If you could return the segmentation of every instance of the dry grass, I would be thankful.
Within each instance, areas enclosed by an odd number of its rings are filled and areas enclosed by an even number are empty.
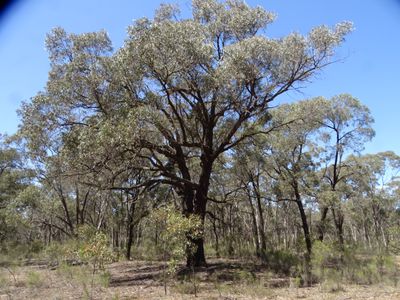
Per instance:
[[[158,262],[131,261],[129,262],[120,262],[109,265],[107,269],[110,276],[110,280],[108,285],[97,280],[91,285],[90,275],[84,266],[62,267],[52,270],[43,266],[32,266],[18,267],[11,270],[14,274],[15,280],[9,271],[4,268],[0,269],[0,300],[7,299],[125,299],[194,299],[193,295],[190,280],[183,280],[184,277],[190,277],[190,273],[181,272],[179,279],[168,283],[168,293],[165,297],[162,277],[163,271],[163,265]],[[197,298],[202,299],[340,299],[400,299],[400,289],[389,284],[373,285],[353,285],[343,284],[334,292],[322,284],[307,288],[299,288],[293,279],[278,276],[259,266],[232,260],[210,260],[209,267],[198,270],[196,277],[198,290]]]

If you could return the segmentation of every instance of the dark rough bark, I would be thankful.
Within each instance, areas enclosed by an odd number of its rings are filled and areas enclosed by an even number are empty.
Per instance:
[[[204,227],[204,225],[208,195],[208,191],[210,182],[210,178],[212,170],[212,162],[203,154],[202,159],[202,170],[199,181],[199,187],[196,191],[194,196],[193,209],[193,214],[198,215]],[[196,267],[201,266],[206,266],[206,262],[204,248],[204,238],[200,237],[192,240],[196,247],[195,253],[189,253],[187,260],[187,265]]]
[[[308,254],[311,255],[312,248],[312,244],[311,239],[309,228],[306,215],[304,209],[303,205],[301,201],[302,200],[297,200],[296,202],[300,213],[305,241]]]
[[[206,263],[204,248],[204,240],[203,238],[199,238],[197,239],[193,239],[192,242],[195,246],[196,247],[196,251],[192,254],[188,255],[187,260],[187,266],[192,266],[197,267],[204,266],[208,265]]]
[[[307,252],[305,255],[305,263],[304,267],[305,271],[305,281],[307,286],[311,286],[311,261],[312,249],[312,245],[309,227],[308,225],[307,218],[301,199],[301,196],[298,187],[297,182],[294,182],[293,185],[294,190],[297,204],[301,218],[303,231],[306,245]]]
[[[328,211],[328,207],[325,206],[321,208],[321,216],[320,221],[318,227],[318,240],[322,242],[324,240],[324,236],[326,229],[326,219]]]
[[[258,192],[256,193],[257,197],[257,205],[259,217],[259,225],[258,232],[259,230],[260,239],[261,243],[260,248],[262,255],[265,255],[267,248],[266,237],[264,229],[264,224],[265,226],[263,211],[261,202],[261,198]]]
[[[332,208],[332,214],[333,214],[336,231],[338,236],[339,248],[341,252],[344,252],[344,236],[343,229],[344,217],[340,210],[338,211]]]
[[[117,229],[114,229],[114,247],[118,248],[120,247],[119,236],[120,232],[119,223]]]

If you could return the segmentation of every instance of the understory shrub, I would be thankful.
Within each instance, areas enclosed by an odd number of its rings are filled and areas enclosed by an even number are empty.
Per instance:
[[[298,272],[299,265],[300,261],[299,257],[292,253],[288,251],[282,250],[277,250],[273,251],[270,251],[264,254],[264,259],[267,266],[277,273],[281,273],[285,275],[292,275]]]
[[[313,271],[313,275],[321,282],[329,286],[328,290],[340,290],[340,283],[343,282],[358,284],[374,284],[382,282],[389,282],[396,286],[399,278],[399,273],[393,256],[383,251],[379,251],[375,253],[366,254],[358,251],[355,247],[346,247],[344,251],[340,251],[338,247],[333,243],[321,242],[314,242],[312,260]]]
[[[39,287],[43,285],[44,281],[40,274],[39,273],[34,271],[31,271],[27,273],[27,283],[29,287]]]

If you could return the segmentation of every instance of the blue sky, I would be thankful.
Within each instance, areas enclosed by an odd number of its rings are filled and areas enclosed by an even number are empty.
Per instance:
[[[249,5],[260,5],[277,14],[278,18],[265,34],[275,37],[279,37],[294,31],[306,34],[313,26],[324,24],[331,25],[344,20],[353,21],[356,29],[338,51],[338,57],[342,60],[328,67],[307,87],[300,92],[287,95],[284,101],[320,96],[330,97],[340,93],[350,93],[370,108],[375,121],[376,136],[372,142],[366,145],[366,152],[374,153],[379,151],[392,150],[400,154],[400,103],[399,99],[400,75],[400,0],[337,0],[333,1],[303,0],[248,0]],[[49,65],[44,45],[45,34],[55,27],[60,26],[70,32],[79,33],[104,29],[108,32],[115,48],[120,47],[124,41],[127,26],[135,19],[145,16],[151,17],[154,11],[162,1],[150,0],[145,1],[125,0],[21,0],[12,6],[0,19],[0,133],[6,132],[10,134],[16,132],[19,120],[15,112],[22,100],[28,100],[45,86]],[[190,8],[190,0],[171,1],[180,4],[184,12]]]

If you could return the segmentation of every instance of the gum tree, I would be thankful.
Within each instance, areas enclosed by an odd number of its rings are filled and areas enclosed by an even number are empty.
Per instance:
[[[351,165],[345,162],[345,158],[346,154],[359,153],[363,148],[365,143],[371,140],[375,134],[371,126],[374,121],[368,108],[357,99],[348,94],[342,94],[336,96],[329,100],[325,99],[320,99],[326,103],[321,124],[321,139],[324,143],[325,153],[325,167],[323,171],[322,178],[325,186],[320,205],[321,216],[319,228],[319,240],[323,241],[325,230],[325,224],[328,211],[330,209],[332,213],[333,219],[337,234],[340,247],[343,248],[344,244],[343,230],[344,216],[341,205],[342,198],[346,198],[346,181],[354,172]]]
[[[350,209],[352,214],[351,220],[354,224],[354,232],[358,231],[366,246],[372,247],[373,239],[372,233],[374,233],[375,243],[378,247],[387,250],[390,243],[390,228],[395,226],[391,223],[395,214],[398,198],[396,191],[398,188],[398,175],[400,168],[400,157],[391,151],[387,151],[374,154],[368,154],[360,156],[351,156],[346,160],[355,167],[352,168],[356,170],[349,181],[353,192],[351,196]]]
[[[56,141],[60,146],[73,132],[78,140],[76,165],[80,156],[86,158],[80,166],[88,172],[105,170],[109,159],[122,163],[127,156],[131,163],[131,169],[144,168],[151,173],[151,179],[139,185],[149,187],[159,184],[169,184],[182,198],[183,213],[188,216],[195,214],[204,222],[211,176],[216,159],[250,137],[264,132],[270,105],[277,97],[310,81],[312,77],[331,61],[334,51],[352,27],[348,22],[340,23],[332,29],[325,26],[316,27],[306,36],[294,33],[279,39],[269,38],[265,31],[276,16],[261,7],[252,8],[240,0],[217,1],[213,0],[193,0],[192,5],[192,17],[181,18],[176,7],[164,4],[157,10],[154,19],[145,18],[137,20],[129,27],[127,40],[122,48],[113,53],[110,41],[105,33],[67,34],[63,29],[55,29],[47,37],[47,47],[50,54],[51,70],[47,87],[22,108],[23,123],[22,130],[30,146],[41,147],[40,141]],[[197,252],[188,258],[188,264],[205,265],[203,238],[196,238]],[[123,189],[134,189],[140,186],[134,182],[126,182]],[[93,141],[96,136],[105,143]]]
[[[293,203],[296,207],[303,233],[305,249],[304,254],[304,267],[306,283],[311,285],[311,261],[312,249],[311,222],[307,216],[307,209],[314,200],[318,183],[317,172],[320,165],[320,156],[322,148],[318,146],[316,139],[316,134],[321,126],[320,123],[326,102],[318,98],[282,105],[271,112],[275,129],[266,136],[257,140],[261,149],[261,153],[264,157],[264,164],[263,173],[271,180],[267,189],[269,193],[265,193],[268,201],[279,203]]]

